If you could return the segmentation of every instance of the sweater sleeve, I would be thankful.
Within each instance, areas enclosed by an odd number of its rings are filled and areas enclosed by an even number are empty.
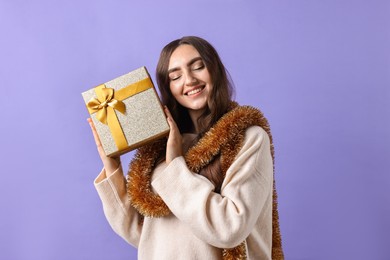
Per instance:
[[[131,205],[126,190],[126,184],[121,165],[116,171],[106,178],[105,177],[105,170],[103,169],[94,182],[95,187],[102,202],[104,213],[110,225],[115,232],[116,233],[134,247],[138,247],[139,242],[142,229],[141,219],[139,214]]]
[[[269,210],[264,208],[269,206],[269,201],[272,197],[273,169],[269,137],[263,129],[257,126],[252,126],[246,130],[243,146],[230,167],[227,171],[221,190],[221,194],[215,193],[213,184],[206,178],[189,170],[183,157],[175,158],[159,176],[152,182],[152,186],[168,206],[176,217],[187,224],[198,238],[216,247],[223,248],[231,248],[236,246],[246,239],[253,229],[262,211]]]

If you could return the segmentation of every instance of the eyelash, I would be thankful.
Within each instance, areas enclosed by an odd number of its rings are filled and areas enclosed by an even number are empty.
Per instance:
[[[200,70],[204,68],[206,66],[202,65],[198,66],[200,67],[196,67],[192,70]]]

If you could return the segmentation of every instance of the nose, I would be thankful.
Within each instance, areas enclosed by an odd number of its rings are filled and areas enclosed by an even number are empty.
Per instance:
[[[188,85],[192,85],[198,82],[197,81],[197,80],[191,72],[192,71],[187,71],[185,74],[185,84]]]

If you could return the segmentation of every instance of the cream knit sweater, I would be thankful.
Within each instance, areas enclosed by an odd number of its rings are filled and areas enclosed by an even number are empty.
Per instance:
[[[213,192],[214,186],[207,178],[189,171],[183,157],[177,157],[168,165],[162,163],[153,171],[152,182],[153,190],[163,199],[172,213],[166,217],[156,218],[145,218],[142,225],[140,215],[130,204],[126,189],[126,183],[121,166],[106,179],[104,169],[95,180],[94,184],[101,199],[105,215],[113,230],[130,244],[138,249],[138,260],[157,260],[194,259],[206,260],[221,259],[221,248],[233,248],[246,239],[248,259],[271,259],[272,235],[272,212],[273,168],[268,134],[260,127],[252,126],[246,130],[245,137],[242,148],[228,170],[219,194]],[[188,145],[189,139],[183,136],[183,146]]]

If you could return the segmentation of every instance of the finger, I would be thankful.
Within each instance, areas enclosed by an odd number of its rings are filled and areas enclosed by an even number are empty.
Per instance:
[[[164,111],[166,115],[168,123],[172,131],[173,125],[173,121],[172,116],[168,108],[166,107],[168,106],[164,106]]]
[[[170,125],[171,130],[177,131],[175,130],[177,129],[178,131],[178,129],[177,125],[172,116],[172,115],[167,107],[165,105],[164,110],[167,116],[167,120],[169,125]]]
[[[164,111],[167,117],[168,118],[172,118],[172,116],[167,106],[164,106]]]
[[[97,146],[98,147],[102,147],[102,145],[100,139],[98,135],[95,127],[93,123],[91,118],[88,118],[87,120],[91,128],[94,138],[95,142]]]
[[[169,136],[174,136],[176,132],[176,126],[171,118],[168,118],[168,124],[170,128]]]

